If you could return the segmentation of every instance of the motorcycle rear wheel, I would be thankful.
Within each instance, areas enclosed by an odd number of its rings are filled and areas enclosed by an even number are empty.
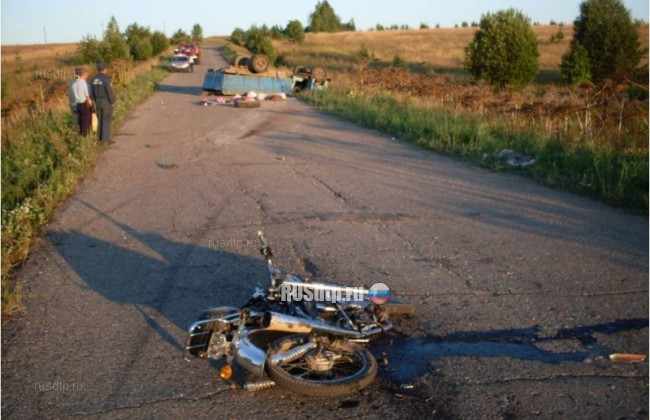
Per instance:
[[[326,370],[314,370],[309,368],[307,358],[309,353],[287,363],[275,365],[271,363],[269,358],[276,353],[283,353],[308,342],[311,337],[307,334],[295,334],[279,339],[270,346],[267,355],[266,369],[268,376],[280,386],[286,389],[303,395],[319,397],[336,397],[346,395],[362,389],[372,383],[377,373],[377,364],[373,355],[366,349],[352,343],[346,343],[347,350],[328,342],[325,350],[329,353],[334,354],[335,359],[331,368]]]

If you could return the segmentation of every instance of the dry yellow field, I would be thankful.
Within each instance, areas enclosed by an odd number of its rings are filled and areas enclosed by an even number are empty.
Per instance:
[[[47,103],[48,108],[62,108],[67,106],[67,100],[65,96],[67,85],[74,76],[74,69],[73,58],[77,47],[77,43],[65,44],[32,45],[22,46],[1,46],[3,91],[2,108],[3,117],[6,117],[16,110],[27,106],[31,108],[37,107],[43,109]]]
[[[78,47],[77,43],[63,44],[5,45],[1,47],[2,61],[2,87],[3,91],[2,112],[4,118],[9,116],[20,118],[25,112],[42,111],[49,109],[67,109],[67,86],[74,77],[74,70],[77,66],[73,60]],[[140,64],[124,60],[111,64],[113,81],[118,87],[123,81],[127,83],[137,75],[149,70],[153,64],[158,63],[158,56]],[[85,64],[86,69],[92,70],[95,64]]]
[[[284,41],[276,41],[275,46],[279,54],[287,59],[290,65],[306,64],[324,66],[334,70],[353,70],[360,50],[363,46],[380,63],[389,64],[397,54],[411,65],[420,65],[424,71],[462,73],[465,47],[472,41],[476,28],[469,28],[450,28],[415,30],[402,30],[306,34],[305,42],[298,45]],[[562,55],[568,50],[572,38],[573,26],[534,26],[533,30],[537,36],[540,54],[539,65],[541,80],[559,80],[559,67]],[[648,63],[647,55],[648,41],[648,24],[640,27],[640,37],[642,48],[646,51],[644,63]],[[562,30],[564,37],[560,42],[554,43],[549,42],[551,36]]]
[[[63,44],[45,44],[23,45],[3,45],[0,50],[2,55],[3,60],[19,55],[24,60],[37,60],[54,57],[70,58],[75,52],[77,47],[77,43],[65,43]]]

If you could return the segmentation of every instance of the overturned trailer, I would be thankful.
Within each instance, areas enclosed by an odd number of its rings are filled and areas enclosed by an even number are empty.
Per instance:
[[[325,70],[319,67],[314,67],[310,69],[303,67],[298,67],[290,74],[268,69],[268,60],[264,66],[264,56],[255,55],[250,60],[245,57],[236,57],[231,66],[218,69],[209,69],[204,79],[203,86],[204,91],[221,95],[237,95],[252,91],[260,93],[284,93],[288,95],[305,90],[321,90],[326,89],[329,83]]]

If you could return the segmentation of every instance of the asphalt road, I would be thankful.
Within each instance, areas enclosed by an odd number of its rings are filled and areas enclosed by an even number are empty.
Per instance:
[[[24,313],[2,330],[2,414],[10,418],[94,417],[99,418],[408,418],[412,417],[483,418],[648,418],[648,363],[625,365],[610,362],[610,353],[648,353],[648,219],[624,213],[588,199],[548,189],[512,174],[492,173],[400,142],[324,115],[295,100],[263,103],[259,110],[200,105],[200,88],[207,65],[201,64],[193,74],[171,74],[157,93],[136,109],[115,136],[116,144],[103,153],[93,173],[60,210],[19,275],[25,298]],[[187,327],[203,309],[217,305],[242,305],[256,286],[267,284],[266,270],[257,250],[256,231],[263,227],[276,249],[276,264],[288,271],[309,272],[319,279],[350,285],[386,284],[418,307],[414,318],[397,321],[398,333],[371,350],[387,363],[372,386],[356,394],[334,400],[302,397],[276,388],[253,394],[230,388],[219,380],[215,367],[202,361],[187,363],[180,352]],[[222,61],[214,50],[206,50],[203,62],[214,65]]]

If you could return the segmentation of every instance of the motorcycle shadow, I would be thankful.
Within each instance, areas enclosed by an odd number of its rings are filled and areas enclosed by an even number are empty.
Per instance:
[[[187,329],[203,310],[217,306],[238,306],[245,302],[251,290],[264,283],[266,271],[263,261],[238,254],[237,250],[214,246],[216,241],[203,238],[198,240],[206,244],[196,244],[197,240],[186,242],[172,239],[156,233],[138,231],[106,215],[102,215],[109,223],[109,233],[102,232],[108,239],[97,237],[78,231],[51,232],[47,238],[70,268],[83,281],[83,285],[110,302],[132,307],[133,311],[127,311],[128,315],[139,314],[146,326],[179,351],[183,349]],[[142,323],[122,319],[123,329],[142,330]],[[88,321],[92,320],[94,314],[88,314]]]

